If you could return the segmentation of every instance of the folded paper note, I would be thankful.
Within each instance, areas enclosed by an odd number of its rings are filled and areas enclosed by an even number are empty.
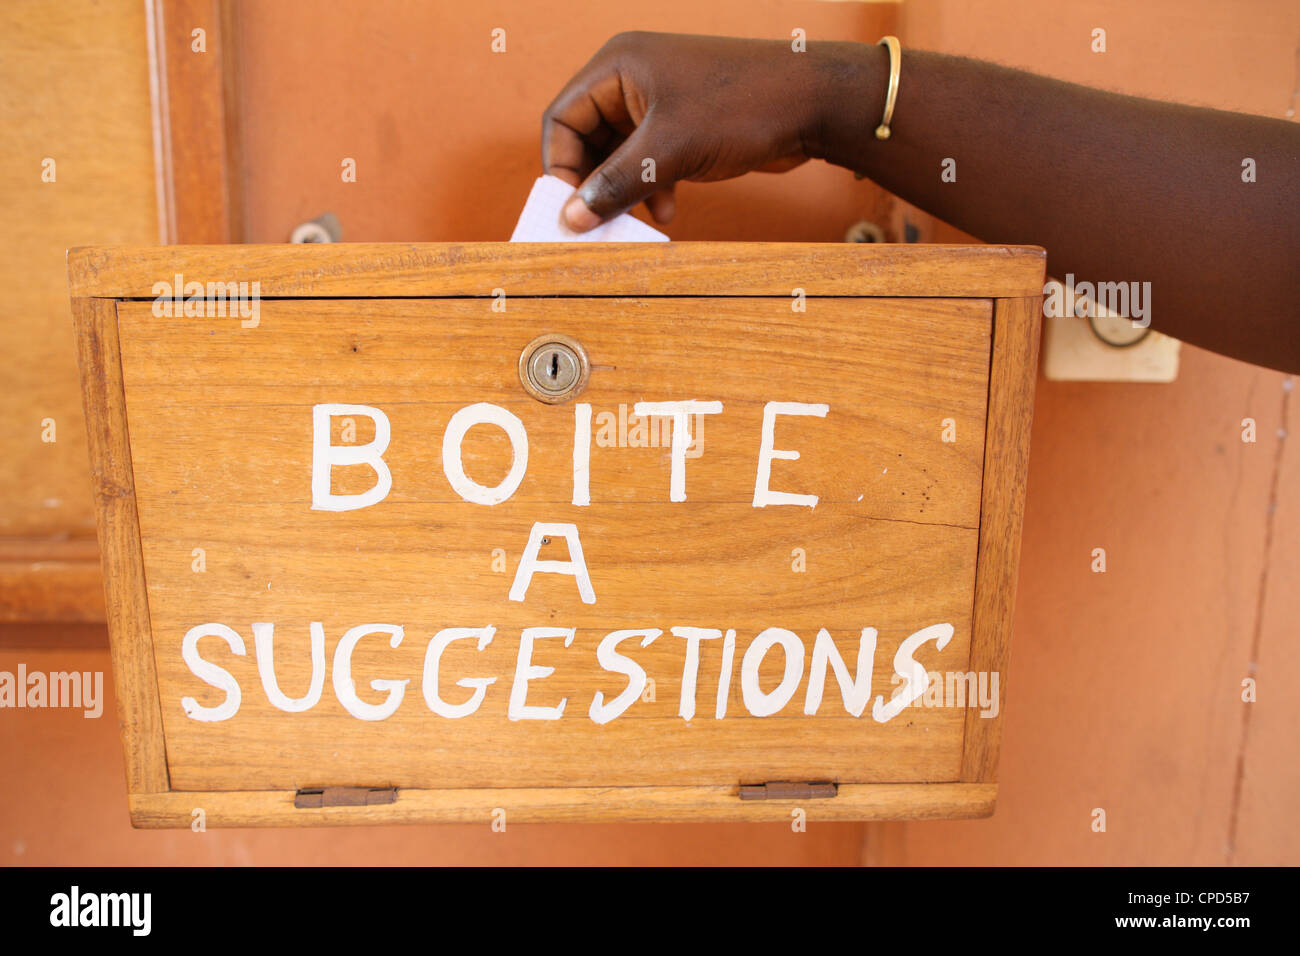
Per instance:
[[[590,241],[603,242],[636,242],[667,241],[669,237],[630,215],[625,213],[584,233],[575,232],[561,221],[561,212],[564,205],[574,193],[574,187],[554,176],[546,175],[536,179],[510,240],[514,242]]]

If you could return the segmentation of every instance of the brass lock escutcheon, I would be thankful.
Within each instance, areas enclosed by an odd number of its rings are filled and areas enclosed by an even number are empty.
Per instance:
[[[536,337],[521,352],[519,360],[519,376],[525,391],[538,400],[550,404],[557,404],[570,400],[582,392],[588,381],[591,366],[585,350],[577,340],[567,335],[553,333]]]

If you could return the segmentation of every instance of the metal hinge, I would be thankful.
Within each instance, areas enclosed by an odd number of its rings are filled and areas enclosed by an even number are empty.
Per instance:
[[[381,805],[394,803],[397,798],[397,788],[335,787],[300,789],[295,793],[294,808],[310,808]]]
[[[741,800],[769,800],[819,799],[834,798],[838,793],[838,784],[829,782],[771,782],[758,785],[741,785],[739,795]]]

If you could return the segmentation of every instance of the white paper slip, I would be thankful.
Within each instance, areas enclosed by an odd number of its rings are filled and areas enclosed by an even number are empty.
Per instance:
[[[669,237],[630,215],[625,213],[584,233],[574,232],[561,221],[561,210],[575,191],[573,186],[554,176],[546,175],[536,179],[510,240],[516,242],[590,241],[595,242],[635,242],[668,241]]]

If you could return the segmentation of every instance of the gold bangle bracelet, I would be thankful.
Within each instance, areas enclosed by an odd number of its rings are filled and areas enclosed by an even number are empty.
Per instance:
[[[887,94],[882,121],[875,131],[876,139],[887,140],[891,134],[890,125],[896,101],[899,85],[901,61],[901,48],[898,39],[893,36],[884,36],[877,44],[887,46],[890,62],[890,70]]]

